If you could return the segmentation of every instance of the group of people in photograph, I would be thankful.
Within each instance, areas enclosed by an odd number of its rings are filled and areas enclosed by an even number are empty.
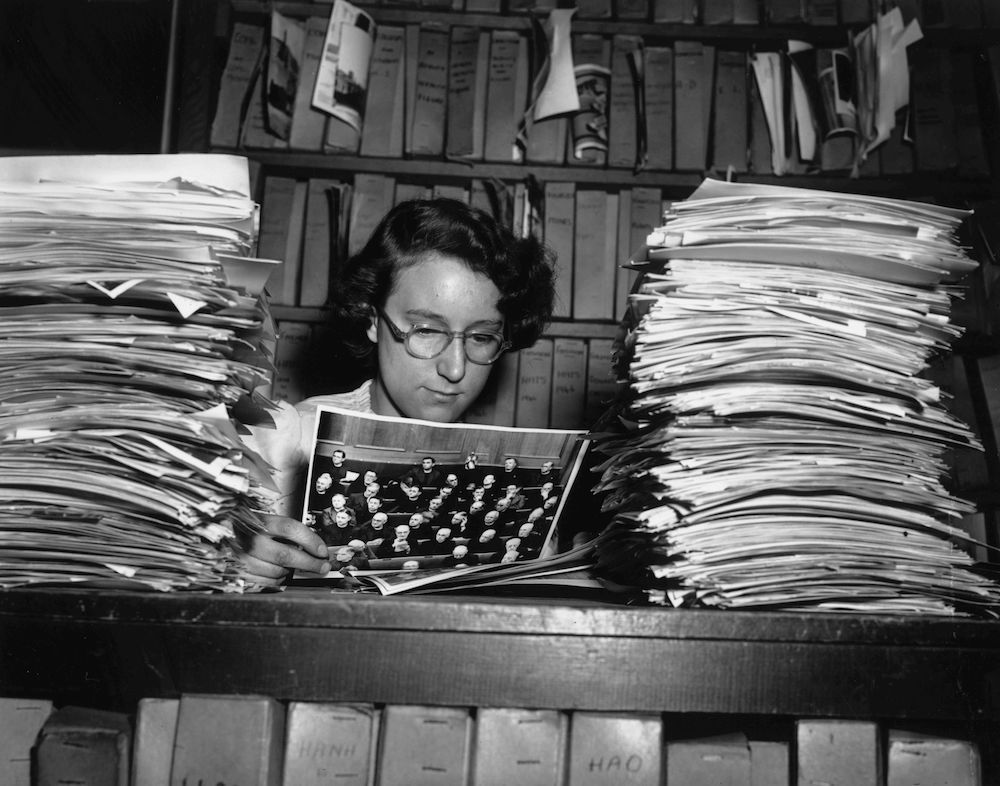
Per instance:
[[[388,465],[377,467],[347,461],[346,451],[337,448],[329,458],[315,458],[304,520],[328,545],[334,569],[351,571],[369,569],[413,569],[513,562],[538,556],[551,530],[561,491],[558,470],[550,460],[533,469],[522,468],[516,456],[505,456],[501,465],[483,465],[473,453],[460,465],[441,465],[434,456],[423,456],[416,465],[401,468]]]

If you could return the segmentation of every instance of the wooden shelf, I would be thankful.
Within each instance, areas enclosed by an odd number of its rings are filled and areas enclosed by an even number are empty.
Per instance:
[[[0,688],[6,696],[47,696],[99,706],[130,708],[143,696],[175,696],[181,692],[262,693],[282,699],[543,707],[574,709],[981,721],[1000,722],[1000,624],[985,620],[639,608],[569,600],[376,596],[295,588],[279,594],[245,595],[23,589],[0,592]]]
[[[637,173],[625,168],[481,162],[468,163],[430,159],[403,159],[271,150],[218,148],[211,151],[244,156],[259,162],[271,172],[280,171],[305,177],[316,176],[319,172],[382,173],[403,179],[432,180],[436,182],[463,182],[473,178],[496,179],[517,182],[532,176],[540,182],[575,181],[578,185],[637,186],[659,187],[681,198],[693,191],[706,177],[722,177],[720,173],[676,172],[648,170]],[[733,177],[736,181],[809,188],[832,191],[916,199],[933,197],[937,200],[949,200],[956,205],[969,199],[1000,198],[1000,186],[986,178],[962,178],[946,173],[922,173],[907,175],[851,178],[844,174],[826,174],[784,176],[740,174]],[[88,151],[0,149],[0,156],[105,154],[100,151]]]
[[[624,168],[598,168],[579,165],[551,165],[523,163],[459,162],[436,159],[379,158],[349,155],[260,150],[219,150],[217,151],[245,155],[259,162],[270,171],[281,170],[304,176],[322,171],[331,171],[384,173],[400,179],[412,178],[443,182],[467,181],[474,178],[520,181],[532,175],[541,182],[560,181],[575,181],[578,185],[616,183],[632,186],[672,186],[691,191],[704,179],[700,173],[677,173],[657,171],[634,172]]]
[[[435,159],[380,158],[348,155],[250,149],[218,149],[215,151],[246,156],[260,162],[270,172],[309,177],[321,172],[382,173],[404,180],[408,178],[442,183],[494,178],[515,183],[532,176],[540,182],[574,181],[579,186],[650,186],[662,188],[675,198],[687,197],[706,177],[722,177],[719,173],[648,171],[636,172],[626,168],[482,162],[464,163]],[[738,181],[914,199],[932,197],[957,203],[976,198],[990,198],[998,195],[997,185],[987,178],[963,178],[944,172],[891,176],[850,178],[846,172],[784,176],[740,174],[732,178]]]

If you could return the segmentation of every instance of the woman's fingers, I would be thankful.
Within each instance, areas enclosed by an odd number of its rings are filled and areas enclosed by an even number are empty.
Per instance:
[[[236,554],[240,567],[240,575],[249,585],[260,586],[280,586],[288,575],[288,570],[277,565],[259,559],[248,553],[240,551]]]
[[[245,535],[237,551],[237,556],[246,578],[253,583],[270,586],[279,584],[294,570],[302,570],[325,576],[331,569],[326,546],[318,535],[301,522],[284,516],[271,515],[266,518],[266,532]]]
[[[274,539],[281,541],[286,541],[321,561],[325,560],[329,557],[327,547],[319,535],[302,522],[285,516],[275,515],[268,515],[265,519],[268,534]]]

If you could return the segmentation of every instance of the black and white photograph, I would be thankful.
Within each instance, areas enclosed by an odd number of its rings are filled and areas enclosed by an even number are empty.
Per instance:
[[[0,0],[0,388],[0,786],[1000,786],[1000,0],[26,0]]]
[[[562,497],[579,475],[584,433],[577,430],[506,428],[453,424],[363,414],[333,407],[320,407],[301,519],[327,543],[337,567],[352,572],[466,567],[530,560],[552,552]]]

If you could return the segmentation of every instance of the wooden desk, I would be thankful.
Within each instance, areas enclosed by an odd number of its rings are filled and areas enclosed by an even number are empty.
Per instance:
[[[206,595],[57,590],[0,591],[0,695],[53,697],[56,701],[131,710],[141,696],[175,696],[182,692],[262,693],[286,700],[361,700],[377,702],[549,707],[571,709],[916,719],[995,723],[1000,721],[1000,623],[946,619],[634,608],[578,602],[335,594],[310,588],[265,595]]]

